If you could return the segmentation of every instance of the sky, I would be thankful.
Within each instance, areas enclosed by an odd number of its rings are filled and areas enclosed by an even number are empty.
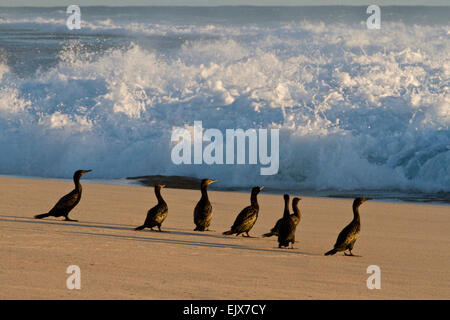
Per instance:
[[[137,5],[177,5],[200,6],[231,5],[308,5],[368,5],[372,4],[385,5],[443,5],[450,6],[450,0],[361,0],[130,0],[126,1],[122,0],[11,0],[0,0],[0,6],[67,6],[71,4],[84,5],[97,5],[120,6],[126,5],[130,6]]]

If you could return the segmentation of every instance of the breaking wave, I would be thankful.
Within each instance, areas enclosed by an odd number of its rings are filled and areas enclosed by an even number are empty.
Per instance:
[[[408,25],[401,22],[385,23],[380,31],[367,30],[361,23],[288,22],[268,27],[257,25],[137,25],[129,24],[115,25],[113,21],[102,21],[82,31],[134,35],[140,33],[166,36],[169,31],[174,38],[173,46],[159,47],[135,38],[119,46],[93,50],[77,39],[64,40],[64,47],[57,52],[54,64],[24,76],[13,71],[6,54],[0,50],[0,173],[67,178],[77,168],[94,169],[93,177],[105,179],[148,174],[174,174],[217,178],[228,186],[241,186],[259,183],[271,186],[321,190],[346,190],[373,189],[436,192],[450,190],[450,58],[449,25]],[[174,165],[170,158],[172,146],[170,139],[174,129],[193,125],[195,120],[203,120],[203,128],[243,128],[280,128],[280,169],[276,176],[259,176],[260,165]],[[22,27],[24,23],[53,30],[61,21],[33,21],[9,21]]]

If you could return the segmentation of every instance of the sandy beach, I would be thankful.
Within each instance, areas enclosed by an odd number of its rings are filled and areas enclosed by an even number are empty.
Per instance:
[[[249,204],[249,194],[229,192],[209,192],[214,214],[210,232],[194,232],[193,209],[201,194],[195,190],[163,189],[162,194],[169,206],[169,213],[161,232],[143,231],[137,232],[132,229],[144,221],[147,210],[156,203],[152,187],[124,186],[83,183],[83,200],[69,215],[80,222],[64,222],[61,218],[33,219],[34,214],[47,212],[59,198],[73,188],[73,182],[0,177],[0,299],[450,299],[450,211],[448,206],[369,201],[360,208],[362,226],[361,235],[354,248],[354,253],[362,257],[345,257],[341,252],[334,256],[323,256],[324,252],[331,249],[340,230],[352,219],[351,200],[303,197],[300,206],[303,217],[297,229],[295,249],[278,249],[277,237],[261,238],[282,214],[283,196],[260,193],[260,216],[250,234],[258,237],[248,238],[221,235],[230,227],[239,211]],[[81,270],[81,290],[66,289],[66,267],[77,264]],[[369,290],[365,283],[370,275],[366,272],[368,265],[378,265],[381,270],[381,290]]]

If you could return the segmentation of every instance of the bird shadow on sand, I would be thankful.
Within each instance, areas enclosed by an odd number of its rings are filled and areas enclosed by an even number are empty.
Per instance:
[[[17,222],[19,221],[27,223],[46,224],[64,226],[93,228],[114,230],[133,231],[138,225],[115,224],[109,223],[106,224],[101,222],[82,222],[76,221],[70,222],[60,218],[48,218],[44,220],[36,219],[33,217],[9,216],[4,215],[0,215],[0,220],[0,221]],[[161,232],[156,229],[152,230],[148,228],[143,230],[135,231],[141,233],[152,233],[173,234],[183,236],[189,236],[208,237],[220,239],[231,239],[235,237],[225,236],[220,234],[210,233],[213,231],[186,231],[181,229],[175,228],[164,228],[164,226]],[[6,219],[2,219],[1,217],[6,218],[12,218],[15,220]]]
[[[130,230],[134,230],[133,226],[124,225],[116,224],[104,224],[96,222],[86,222],[82,223],[78,222],[70,222],[65,220],[57,219],[59,218],[42,220],[26,217],[12,216],[8,216],[0,215],[0,221],[29,223],[53,225],[64,226],[79,227],[96,228],[118,230],[124,230],[128,231]],[[5,218],[14,218],[14,220],[10,219],[2,219]]]
[[[125,235],[101,233],[77,231],[58,231],[58,232],[74,234],[79,234],[91,236],[112,238],[131,241],[138,241],[154,243],[162,243],[174,245],[181,245],[203,247],[220,248],[242,250],[271,253],[304,255],[313,256],[321,256],[321,255],[298,251],[296,250],[287,250],[275,248],[258,248],[237,244],[221,243],[197,241],[153,237],[153,235],[163,234],[186,235],[194,235],[206,237],[212,237],[226,240],[235,237],[229,237],[213,235],[209,234],[192,232],[170,231],[163,232],[153,231],[140,231],[139,235]],[[74,222],[66,222],[63,220],[37,220],[33,218],[8,216],[4,216],[0,215],[0,221],[16,223],[26,223],[41,224],[65,226],[91,228],[97,228],[111,230],[134,231],[134,228],[103,225],[82,224]],[[147,236],[141,236],[141,234],[149,235]],[[4,219],[7,218],[14,218],[14,220],[10,219]]]
[[[140,241],[145,242],[161,243],[175,245],[182,245],[202,247],[232,249],[271,253],[286,254],[292,254],[314,256],[318,256],[320,255],[303,252],[293,250],[271,249],[251,247],[240,245],[221,243],[207,242],[193,241],[174,239],[168,239],[149,237],[133,236],[110,234],[102,234],[86,232],[80,232],[77,231],[69,233],[73,233],[86,235],[106,237],[113,238],[118,238],[124,240]]]

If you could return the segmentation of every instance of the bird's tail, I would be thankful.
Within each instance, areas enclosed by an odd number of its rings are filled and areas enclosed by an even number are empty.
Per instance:
[[[326,257],[328,255],[333,255],[337,253],[337,250],[335,249],[333,249],[325,253]]]
[[[135,228],[134,230],[136,231],[143,230],[146,226],[145,225],[141,225],[141,226]]]
[[[261,236],[265,237],[270,237],[275,235],[272,231],[267,233],[266,233]]]
[[[223,232],[223,235],[232,235],[234,233],[233,230],[230,230]]]
[[[50,215],[49,213],[45,213],[43,214],[35,215],[34,218],[36,219],[40,219],[50,216]]]

